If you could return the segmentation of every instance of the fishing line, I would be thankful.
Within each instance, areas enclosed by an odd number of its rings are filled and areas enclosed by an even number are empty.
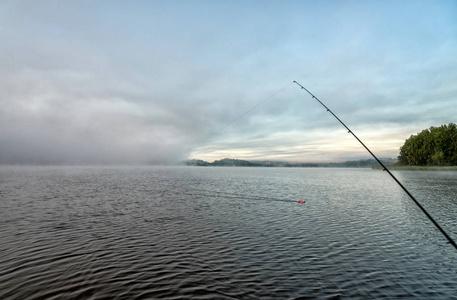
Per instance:
[[[274,93],[257,104],[244,112],[240,115],[230,121],[229,122],[214,133],[210,135],[209,136],[198,143],[193,147],[190,149],[193,149],[201,145],[215,136],[219,134],[225,129],[246,115],[275,96],[287,88],[295,82],[292,82],[287,85]]]
[[[193,192],[182,193],[189,196],[202,196],[215,198],[234,199],[253,200],[257,201],[272,202],[297,202],[296,200],[284,199],[274,198],[270,197],[254,196],[247,196],[244,194],[233,193],[225,192],[221,192],[213,191],[205,189],[200,189],[195,192],[191,193]]]
[[[457,245],[454,241],[444,230],[433,218],[425,209],[400,182],[386,167],[362,141],[350,130],[346,124],[341,121],[329,108],[307,89],[296,81],[292,81],[302,88],[308,93],[315,99],[330,113],[348,130],[348,133],[352,134],[355,139],[368,151],[381,166],[395,181],[406,193],[422,211],[428,218],[445,237],[454,248],[457,249]]]

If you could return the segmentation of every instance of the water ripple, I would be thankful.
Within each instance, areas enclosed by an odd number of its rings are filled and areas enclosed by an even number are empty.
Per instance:
[[[169,168],[14,168],[1,172],[0,249],[0,299],[303,299],[430,298],[453,299],[457,282],[456,253],[400,191],[383,178],[383,173],[369,170]],[[456,190],[448,181],[456,178],[446,176],[437,180],[447,187],[437,196],[439,189],[431,178],[427,185],[432,186],[438,203],[428,204],[452,232],[457,232],[454,218],[447,213],[457,211],[453,200]],[[414,184],[414,175],[408,174],[407,183]],[[305,204],[296,204],[297,199],[305,199]]]

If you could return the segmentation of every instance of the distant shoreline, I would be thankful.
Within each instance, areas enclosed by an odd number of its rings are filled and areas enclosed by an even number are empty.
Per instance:
[[[420,171],[457,171],[457,166],[405,166],[391,165],[387,165],[389,166],[385,166],[390,170],[401,170]],[[384,169],[380,166],[373,166],[372,169],[379,170]]]
[[[381,170],[383,169],[375,159],[365,159],[354,161],[350,161],[335,163],[303,163],[280,161],[262,161],[256,160],[252,161],[224,158],[226,159],[217,160],[213,162],[209,162],[197,159],[189,160],[184,163],[188,166],[209,167],[275,167],[298,168],[370,168],[376,170]],[[457,166],[408,166],[396,165],[397,161],[394,159],[386,158],[382,158],[381,161],[389,170],[402,170],[425,171],[457,171]]]
[[[213,162],[209,162],[197,159],[189,160],[184,163],[188,166],[211,167],[276,167],[299,168],[367,168],[371,168],[379,164],[375,159],[365,159],[354,161],[348,161],[336,163],[335,162],[325,163],[305,163],[281,161],[265,161],[255,160],[251,161],[225,158],[226,159],[217,160]],[[394,159],[386,158],[381,159],[384,165],[390,165],[396,162]]]

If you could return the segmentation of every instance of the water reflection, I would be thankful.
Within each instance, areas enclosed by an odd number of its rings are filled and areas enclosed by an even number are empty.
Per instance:
[[[454,298],[456,279],[456,253],[403,192],[384,172],[362,169],[188,168],[9,168],[1,170],[0,250],[2,257],[0,264],[0,299],[72,299],[89,298],[136,299],[159,298],[186,299],[273,299],[309,297],[321,298],[344,297],[353,299],[414,297],[423,298]],[[456,233],[455,173],[396,172],[399,179],[452,233]],[[297,198],[305,200],[304,204],[296,203]]]

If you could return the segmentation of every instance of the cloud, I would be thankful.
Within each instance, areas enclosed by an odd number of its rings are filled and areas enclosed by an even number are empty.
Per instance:
[[[111,3],[78,1],[65,3],[50,1],[46,7],[26,1],[19,3],[5,2],[0,5],[0,37],[3,42],[0,53],[5,59],[0,62],[0,163],[123,164],[169,163],[192,157],[211,160],[225,157],[306,161],[340,161],[349,158],[364,158],[368,155],[319,104],[296,86],[291,85],[238,120],[246,112],[295,80],[308,88],[381,155],[396,156],[403,140],[422,129],[455,121],[457,78],[457,24],[454,17],[457,5],[448,2],[430,3],[419,6],[409,2],[365,3],[350,2],[320,3],[285,2],[280,5],[275,2],[204,2],[182,3],[154,2]]]

